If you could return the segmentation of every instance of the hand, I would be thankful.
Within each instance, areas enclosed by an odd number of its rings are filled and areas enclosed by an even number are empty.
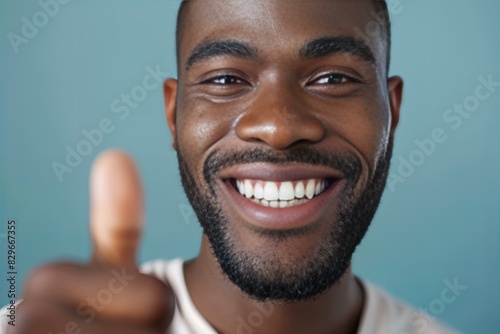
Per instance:
[[[115,334],[164,334],[172,319],[175,305],[173,292],[169,286],[155,278],[139,273],[136,263],[136,256],[143,225],[143,207],[141,182],[133,160],[121,151],[109,151],[98,157],[92,169],[90,181],[90,228],[94,247],[92,259],[85,265],[70,263],[56,263],[40,267],[31,274],[25,286],[23,302],[19,305],[15,327],[9,326],[7,334]]]

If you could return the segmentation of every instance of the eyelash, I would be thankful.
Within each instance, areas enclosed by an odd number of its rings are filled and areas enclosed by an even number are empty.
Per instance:
[[[202,84],[213,84],[223,86],[238,84],[246,83],[246,81],[236,76],[232,75],[222,75],[203,81]],[[339,73],[329,73],[319,77],[315,79],[311,82],[306,85],[314,84],[322,79],[326,79],[328,80],[332,78],[338,79],[340,78],[342,82],[328,83],[323,84],[330,85],[337,85],[346,84],[351,82],[355,83],[359,83],[361,81],[346,75]],[[225,83],[215,81],[230,81]]]
[[[202,82],[202,84],[213,84],[221,86],[240,84],[245,83],[246,81],[236,76],[232,75],[221,75],[209,79]],[[237,82],[224,83],[216,82],[217,80],[222,81],[222,80],[229,81],[235,81]]]
[[[361,81],[350,76],[340,73],[328,73],[323,75],[322,75],[312,81],[312,82],[308,83],[308,85],[311,85],[317,83],[322,80],[328,80],[333,78],[337,81],[339,78],[341,82],[329,83],[325,83],[323,84],[330,85],[340,85],[350,83],[358,83]]]

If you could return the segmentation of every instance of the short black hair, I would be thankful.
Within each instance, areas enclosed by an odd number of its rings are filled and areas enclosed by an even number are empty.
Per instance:
[[[391,35],[392,35],[390,18],[387,4],[385,0],[368,0],[373,2],[375,8],[376,14],[381,17],[383,21],[383,25],[382,30],[386,44],[387,56],[387,74],[389,71],[391,56],[391,48],[392,40]],[[178,12],[177,16],[176,33],[176,47],[177,61],[179,65],[180,33],[182,28],[182,24],[185,11],[189,0],[182,0]]]
[[[383,22],[382,32],[383,31],[386,49],[386,54],[387,60],[386,58],[387,75],[390,67],[391,59],[392,35],[392,30],[390,17],[388,8],[386,0],[373,0],[374,5],[376,13],[382,18]]]
[[[183,19],[188,1],[189,0],[182,0],[177,14],[176,29],[176,40],[175,38],[176,44],[176,54],[178,67],[179,67],[180,61],[179,57],[180,43],[180,33],[182,26]]]

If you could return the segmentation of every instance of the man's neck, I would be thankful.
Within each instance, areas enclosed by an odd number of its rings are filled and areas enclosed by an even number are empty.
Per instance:
[[[186,263],[184,269],[186,283],[190,296],[198,310],[213,327],[220,333],[250,333],[254,334],[267,333],[306,334],[314,333],[321,334],[342,333],[351,334],[356,333],[363,306],[363,290],[349,268],[338,284],[332,287],[325,293],[311,301],[305,301],[289,303],[274,302],[260,303],[250,298],[243,293],[222,273],[205,237],[198,257]]]

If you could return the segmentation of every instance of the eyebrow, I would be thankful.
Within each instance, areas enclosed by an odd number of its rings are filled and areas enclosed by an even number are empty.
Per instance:
[[[196,46],[187,60],[185,68],[187,70],[197,63],[201,62],[208,59],[223,56],[229,56],[241,58],[253,59],[257,58],[257,50],[249,44],[244,42],[233,40],[217,40],[213,41],[205,41]]]
[[[361,40],[348,36],[326,36],[309,41],[299,50],[299,59],[311,59],[324,57],[339,54],[351,54],[356,56],[371,64],[376,63],[375,58],[370,48]],[[209,59],[222,56],[228,56],[249,59],[258,59],[258,52],[256,48],[248,43],[236,40],[209,40],[198,44],[189,56],[184,69],[188,70],[196,64]]]
[[[299,52],[299,57],[302,59],[311,59],[318,58],[340,54],[352,54],[371,64],[375,64],[375,58],[373,53],[369,47],[361,40],[348,36],[327,36],[311,40],[304,45]]]

